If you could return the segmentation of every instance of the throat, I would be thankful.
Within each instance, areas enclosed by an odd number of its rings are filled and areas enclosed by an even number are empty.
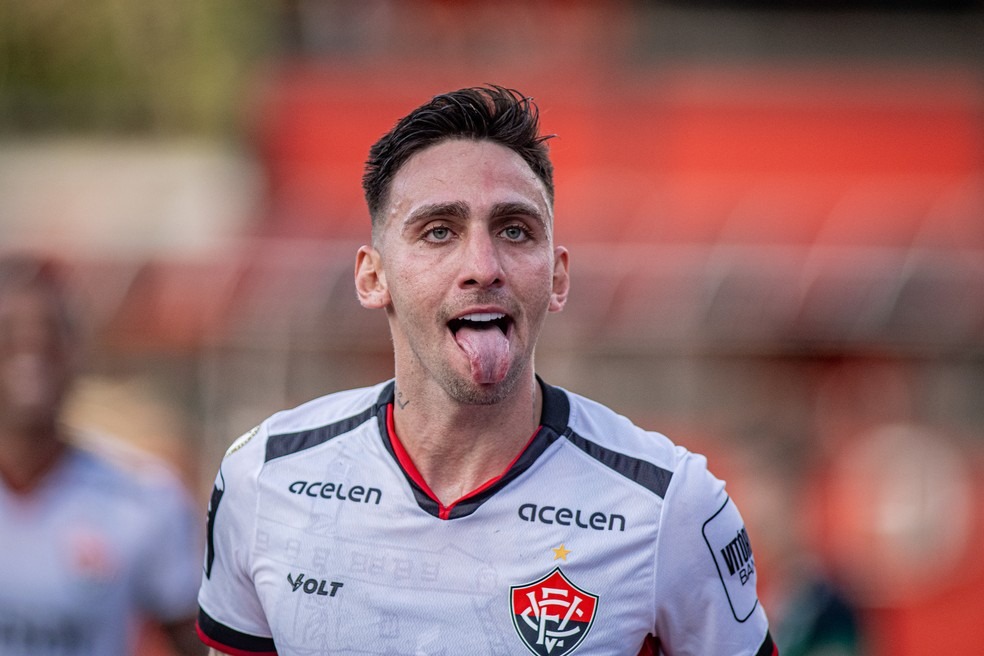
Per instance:
[[[497,432],[495,441],[487,435],[467,435],[470,431],[461,427],[454,428],[456,437],[453,441],[437,439],[431,440],[413,439],[418,433],[405,427],[402,433],[397,432],[396,408],[391,403],[387,408],[388,437],[398,461],[405,473],[437,506],[439,518],[449,519],[453,510],[459,503],[478,496],[494,487],[512,468],[538,433],[539,427],[525,434],[521,440],[508,440],[504,432]]]

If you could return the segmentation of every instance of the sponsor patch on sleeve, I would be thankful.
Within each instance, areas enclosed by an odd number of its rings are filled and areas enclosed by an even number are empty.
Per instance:
[[[756,588],[755,563],[748,535],[740,515],[729,497],[723,506],[704,523],[702,530],[704,538],[713,559],[735,618],[739,622],[744,622],[751,616],[758,603]]]

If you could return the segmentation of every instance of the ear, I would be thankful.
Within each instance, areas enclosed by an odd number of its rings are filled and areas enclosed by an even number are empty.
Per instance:
[[[551,297],[548,309],[551,312],[558,312],[562,310],[566,303],[570,285],[569,272],[569,256],[566,248],[558,246],[554,250],[554,266]]]
[[[355,284],[358,298],[362,306],[369,309],[379,309],[387,307],[391,302],[382,268],[381,254],[377,250],[369,246],[363,245],[358,249],[355,267]]]

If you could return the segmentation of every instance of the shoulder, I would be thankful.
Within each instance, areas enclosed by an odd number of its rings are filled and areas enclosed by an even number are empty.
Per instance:
[[[276,435],[300,432],[335,424],[341,421],[373,413],[378,404],[385,403],[391,395],[392,381],[387,381],[373,386],[336,392],[315,399],[289,410],[282,411],[273,415],[264,423],[267,434]]]
[[[676,444],[663,434],[645,429],[637,425],[631,420],[606,405],[575,393],[565,390],[571,406],[568,425],[577,434],[618,447],[644,453],[650,457],[661,458],[668,463],[675,458]]]
[[[380,404],[384,404],[392,394],[392,382],[388,381],[373,386],[336,392],[314,399],[294,408],[281,411],[271,416],[235,440],[227,450],[223,459],[223,469],[258,468],[271,459],[292,453],[341,435],[372,419],[377,414]]]
[[[392,382],[387,382],[371,387],[343,391],[323,396],[291,409],[276,413],[242,435],[229,446],[222,460],[215,478],[208,506],[206,566],[206,579],[211,578],[213,565],[220,562],[244,572],[248,567],[250,550],[242,546],[252,544],[258,516],[257,508],[270,498],[266,494],[279,483],[297,480],[299,461],[288,457],[341,437],[372,418],[381,404],[386,402],[392,393]],[[310,467],[324,467],[322,459],[311,459]],[[218,555],[226,553],[225,560]]]
[[[693,461],[699,466],[704,457],[692,453],[663,434],[642,428],[629,419],[603,404],[580,395],[560,388],[554,388],[565,396],[569,405],[565,434],[568,440],[603,463],[629,470],[635,478],[660,496],[664,496],[673,478],[687,470],[687,464]]]
[[[151,494],[162,491],[183,491],[184,487],[179,474],[174,467],[162,458],[117,438],[105,434],[87,431],[79,431],[74,434],[70,449],[73,476],[78,480],[97,488],[105,488],[116,493],[124,491],[134,493],[142,491]]]
[[[131,445],[123,440],[106,435],[86,434],[78,435],[70,447],[65,482],[77,502],[102,509],[103,516],[130,526],[134,532],[139,532],[138,526],[146,527],[151,522],[171,527],[192,517],[196,517],[195,504],[191,491],[176,469],[164,459]]]
[[[569,408],[565,414],[566,424],[563,433],[567,440],[600,463],[647,489],[665,501],[671,500],[678,505],[699,504],[703,510],[706,505],[721,504],[725,498],[724,484],[709,471],[705,456],[691,451],[664,434],[644,429],[606,405],[555,386],[549,394],[553,395],[562,394],[563,400],[555,396],[553,405],[568,403]]]

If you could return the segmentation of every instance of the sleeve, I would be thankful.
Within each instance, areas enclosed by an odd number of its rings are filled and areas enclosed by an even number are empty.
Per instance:
[[[258,427],[238,439],[226,453],[216,477],[207,512],[205,557],[199,597],[198,634],[207,645],[224,653],[240,655],[276,654],[271,632],[251,575],[251,564],[257,491],[257,477],[263,462],[262,439],[254,439],[262,430]]]
[[[708,472],[705,458],[686,452],[667,491],[657,539],[656,564],[657,603],[656,632],[662,653],[671,656],[778,656],[769,632],[767,617],[758,599],[756,588],[756,566],[751,543],[739,511],[726,492],[724,484]]]
[[[196,608],[195,600],[201,577],[199,562],[202,542],[202,534],[200,517],[188,492],[175,477],[159,477],[144,490],[144,510],[154,529],[149,533],[146,546],[146,563],[138,582],[138,593],[142,608],[159,621],[166,623],[179,621],[194,617]]]

